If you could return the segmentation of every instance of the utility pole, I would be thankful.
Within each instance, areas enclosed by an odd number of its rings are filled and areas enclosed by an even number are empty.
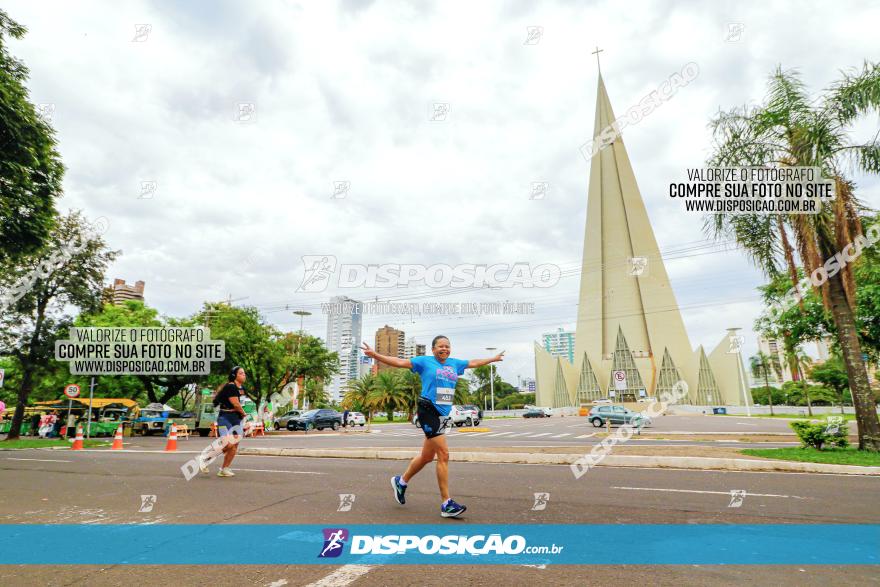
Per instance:
[[[490,362],[490,382],[491,404],[491,409],[493,413],[495,409],[494,398],[494,364]],[[486,347],[486,350],[491,352],[492,351],[497,350],[497,347]]]

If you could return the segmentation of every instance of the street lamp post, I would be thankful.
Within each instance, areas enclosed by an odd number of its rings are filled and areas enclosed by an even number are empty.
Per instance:
[[[305,316],[309,316],[313,313],[303,310],[297,310],[292,313],[300,317],[300,322],[299,337],[296,356],[299,358],[300,348],[303,335],[303,320]],[[303,405],[302,409],[305,410],[308,399],[306,393],[306,382],[304,374],[303,377],[303,387],[302,391],[303,399]]]
[[[491,410],[494,414],[495,407],[494,402],[494,364],[490,362],[490,383],[491,405]],[[495,347],[486,347],[486,350],[491,352],[498,349]]]

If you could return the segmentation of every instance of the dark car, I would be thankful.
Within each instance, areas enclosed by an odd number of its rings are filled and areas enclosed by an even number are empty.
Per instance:
[[[546,413],[542,410],[536,409],[528,409],[523,415],[524,418],[542,418],[547,417]]]
[[[591,409],[587,417],[594,427],[601,427],[606,425],[609,420],[612,425],[617,425],[630,424],[639,427],[650,425],[652,422],[650,418],[638,412],[634,412],[621,406],[609,405],[595,406]]]
[[[327,428],[331,428],[336,431],[341,427],[342,421],[342,415],[338,412],[332,409],[317,409],[308,411],[303,414],[288,421],[287,426],[287,430],[294,430],[301,429],[306,431],[315,429],[320,430]]]

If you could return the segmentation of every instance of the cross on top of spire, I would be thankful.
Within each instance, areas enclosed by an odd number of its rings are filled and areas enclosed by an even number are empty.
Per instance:
[[[596,45],[596,50],[591,53],[596,55],[597,63],[597,67],[599,68],[599,72],[601,75],[601,67],[599,57],[599,53],[605,51],[601,49],[599,49]]]

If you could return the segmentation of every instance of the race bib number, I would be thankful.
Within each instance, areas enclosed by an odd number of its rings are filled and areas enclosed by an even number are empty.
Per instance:
[[[445,390],[437,389],[436,396],[436,404],[441,405],[452,405],[454,396],[454,389]]]

